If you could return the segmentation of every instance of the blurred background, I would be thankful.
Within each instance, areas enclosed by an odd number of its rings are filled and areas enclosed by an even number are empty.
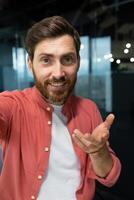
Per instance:
[[[26,60],[26,53],[24,47],[24,41],[26,33],[29,27],[36,22],[46,17],[53,15],[59,15],[63,16],[72,23],[79,33],[81,38],[81,48],[80,52],[81,58],[80,68],[78,76],[78,80],[74,91],[77,95],[81,95],[87,98],[94,100],[100,109],[103,118],[105,118],[108,113],[112,112],[115,114],[116,118],[111,129],[110,140],[111,146],[121,160],[122,166],[122,171],[118,182],[111,188],[107,188],[97,183],[96,195],[94,200],[134,200],[134,194],[133,190],[134,168],[133,143],[134,135],[134,92],[132,88],[134,87],[134,0],[79,0],[81,1],[73,0],[69,1],[65,0],[23,0],[22,2],[15,0],[0,0],[0,92],[7,90],[22,89],[33,85],[33,78],[27,69]]]

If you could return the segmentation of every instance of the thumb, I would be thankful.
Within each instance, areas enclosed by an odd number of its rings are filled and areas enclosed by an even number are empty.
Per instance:
[[[106,118],[104,122],[106,125],[109,130],[110,128],[113,123],[115,117],[114,114],[110,113]]]

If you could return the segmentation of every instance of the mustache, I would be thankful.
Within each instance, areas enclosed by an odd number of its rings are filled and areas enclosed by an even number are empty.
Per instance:
[[[58,77],[60,78],[54,77],[53,78],[46,81],[47,84],[56,83],[61,83],[69,81],[67,80],[69,79],[65,76],[61,77]]]

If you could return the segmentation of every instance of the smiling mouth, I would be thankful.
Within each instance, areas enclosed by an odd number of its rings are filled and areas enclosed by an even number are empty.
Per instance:
[[[54,82],[56,83],[49,83],[48,86],[50,90],[59,91],[63,91],[65,88],[67,84],[67,82],[62,82],[58,83]]]
[[[50,85],[54,87],[61,87],[65,85],[67,83],[63,82],[65,83],[62,82],[60,83],[51,83]]]

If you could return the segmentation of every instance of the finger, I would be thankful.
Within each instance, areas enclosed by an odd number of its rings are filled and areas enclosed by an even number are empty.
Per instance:
[[[76,129],[74,131],[75,136],[76,136],[80,139],[84,137],[84,135],[80,130]]]
[[[74,135],[76,134],[73,134],[73,138],[75,142],[81,149],[85,149],[85,144],[82,144],[84,143],[80,140],[79,139],[79,138]]]
[[[91,135],[88,136],[88,141],[94,145],[99,145],[97,144],[101,143],[101,139],[102,138],[98,139],[95,138]]]
[[[106,118],[104,123],[105,123],[108,129],[110,129],[111,126],[113,122],[115,117],[114,114],[110,113]]]
[[[88,139],[90,136],[90,134],[89,133],[85,133],[84,136],[84,138]]]
[[[87,133],[85,133],[84,136],[85,140],[86,139],[91,143],[95,145],[98,144],[98,138],[96,141],[96,137],[95,139],[91,134]],[[106,137],[104,136],[106,135],[102,136],[102,137]],[[100,141],[101,143],[101,138]]]
[[[90,143],[86,138],[85,135],[80,132],[79,130],[75,129],[74,132],[73,137],[77,138],[81,143],[87,147],[91,144]]]
[[[104,136],[102,136],[101,141],[103,143],[107,142],[108,138],[109,138],[109,134],[108,134]]]
[[[88,136],[87,140],[94,145],[100,145],[100,144],[105,142],[103,141],[107,141],[109,137],[109,132],[107,128],[105,128],[106,130],[101,134],[99,136],[99,133],[97,137],[96,137],[92,134],[88,135]]]
[[[97,142],[96,139],[93,137],[92,136],[90,133],[86,133],[83,135],[84,137],[88,142],[87,147],[89,143],[90,144],[97,145],[98,144],[98,140]],[[101,140],[100,141],[101,143]]]

